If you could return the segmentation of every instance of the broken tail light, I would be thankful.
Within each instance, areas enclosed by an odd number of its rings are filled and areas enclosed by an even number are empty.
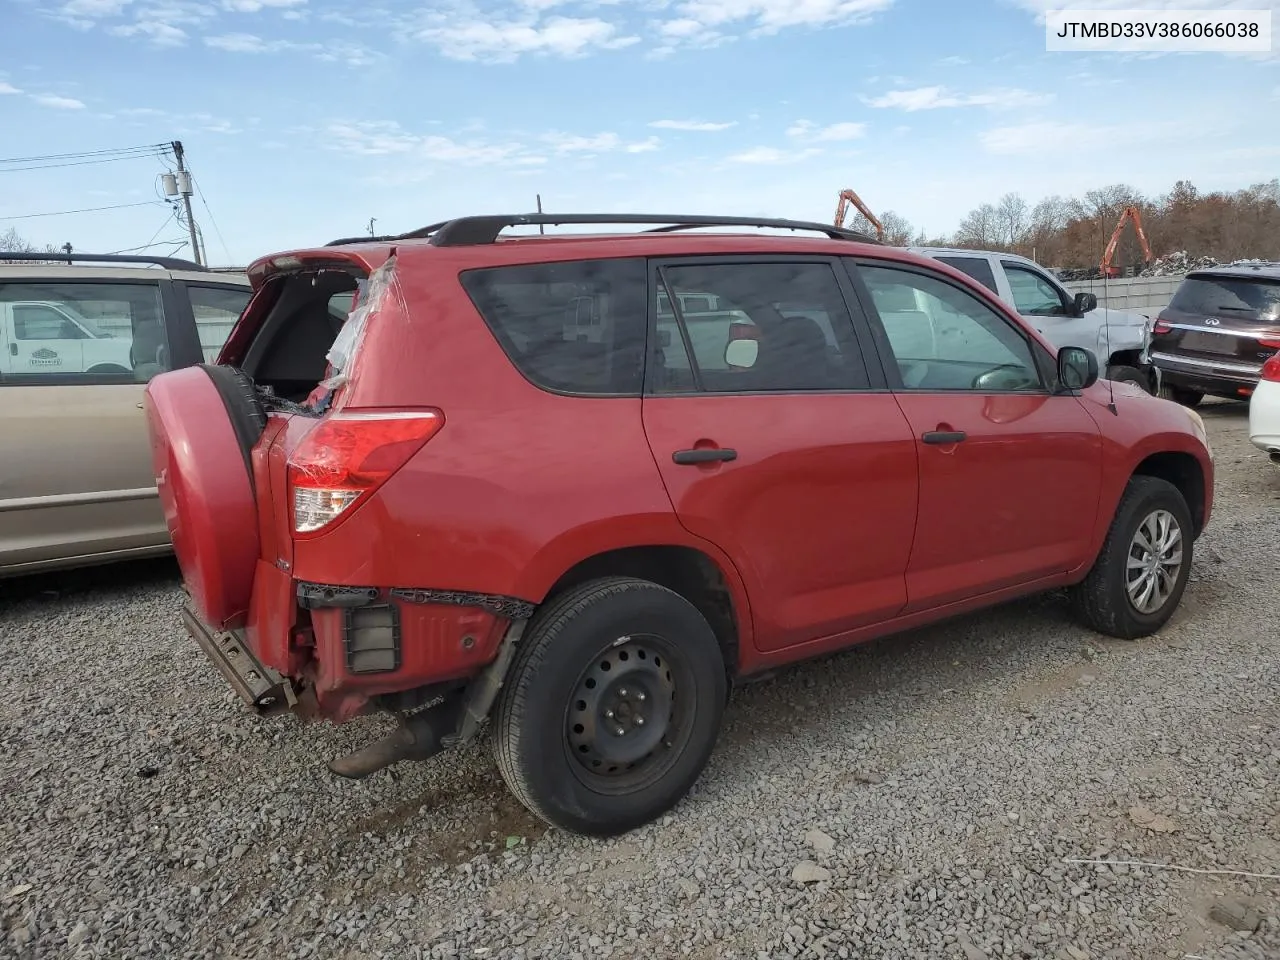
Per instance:
[[[1161,335],[1169,333],[1172,331],[1172,326],[1164,320],[1157,319],[1151,329],[1152,334],[1157,335]]]
[[[345,411],[333,414],[320,421],[302,440],[288,458],[287,470],[292,509],[292,527],[295,535],[306,536],[324,531],[354,506],[366,499],[394,473],[407,463],[444,424],[443,412],[435,409],[414,411],[373,412]]]

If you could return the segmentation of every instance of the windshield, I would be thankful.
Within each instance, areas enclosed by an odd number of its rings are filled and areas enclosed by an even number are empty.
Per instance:
[[[95,324],[94,321],[85,316],[78,311],[71,305],[66,302],[59,304],[60,309],[65,313],[69,314],[74,320],[79,325],[94,338],[106,338],[112,336]]]
[[[1206,315],[1224,313],[1236,316],[1259,319],[1265,322],[1280,322],[1280,281],[1267,278],[1241,278],[1221,276],[1202,276],[1183,279],[1170,303],[1170,308],[1181,312]]]

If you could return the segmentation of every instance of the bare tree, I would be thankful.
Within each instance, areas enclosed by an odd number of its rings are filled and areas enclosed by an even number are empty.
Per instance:
[[[992,204],[986,203],[973,210],[963,218],[955,235],[955,243],[960,246],[982,248],[999,245],[999,220],[996,209]]]
[[[12,253],[45,253],[52,254],[57,252],[55,246],[46,244],[43,248],[38,247],[20,235],[16,228],[11,227],[0,233],[0,254],[7,252]],[[17,262],[10,260],[6,260],[0,256],[0,262]]]
[[[1019,193],[1010,192],[1001,197],[996,207],[996,213],[1002,242],[1010,248],[1018,248],[1024,239],[1029,225],[1027,203]]]

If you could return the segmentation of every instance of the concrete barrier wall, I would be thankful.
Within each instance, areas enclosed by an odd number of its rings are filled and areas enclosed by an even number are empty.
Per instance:
[[[1064,282],[1064,286],[1073,294],[1080,292],[1091,292],[1098,298],[1099,305],[1122,310],[1128,310],[1153,316],[1167,306],[1182,279],[1182,275],[1109,279],[1104,283],[1101,279]]]

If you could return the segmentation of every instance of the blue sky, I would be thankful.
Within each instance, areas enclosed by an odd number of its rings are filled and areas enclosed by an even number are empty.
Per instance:
[[[0,44],[0,160],[182,141],[200,191],[195,210],[211,262],[242,264],[260,254],[364,232],[372,216],[379,232],[403,231],[458,214],[531,210],[539,192],[547,209],[757,214],[829,221],[839,189],[852,186],[876,211],[894,210],[930,233],[951,232],[966,211],[1011,189],[1034,201],[1122,181],[1156,195],[1186,177],[1203,190],[1236,188],[1280,175],[1280,40],[1270,55],[1185,54],[1154,56],[1046,52],[1042,11],[1073,4],[1058,0],[373,0],[366,4],[320,0],[7,0]],[[190,255],[157,192],[162,159],[148,157],[36,170],[0,162],[0,231],[15,226],[27,239],[100,252],[171,240],[153,250]],[[1086,0],[1082,8],[1270,8],[1280,33],[1280,3]],[[63,216],[27,215],[119,204],[140,206]]]

